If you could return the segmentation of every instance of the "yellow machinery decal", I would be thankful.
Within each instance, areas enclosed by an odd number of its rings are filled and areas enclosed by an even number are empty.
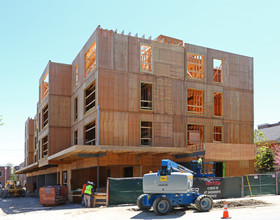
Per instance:
[[[167,181],[167,176],[161,176],[160,179],[160,181]]]

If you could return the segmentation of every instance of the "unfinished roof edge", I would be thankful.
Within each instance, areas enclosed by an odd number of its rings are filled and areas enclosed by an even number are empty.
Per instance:
[[[225,53],[232,54],[249,58],[253,59],[253,57],[251,56],[244,55],[226,51],[212,48],[198,45],[193,44],[189,43],[184,43],[183,40],[182,40],[164,35],[161,34],[153,40],[150,39],[152,38],[147,38],[146,40],[156,41],[157,42],[169,44],[180,46],[187,48],[187,45],[195,46],[204,48],[205,49],[213,50]],[[101,28],[100,24],[95,30],[94,33],[95,33],[97,29],[104,31],[111,31],[115,33],[116,34],[135,38],[144,39],[145,39],[145,33],[142,37],[138,37],[138,33],[137,32],[135,36],[133,36],[130,31],[127,35],[125,35],[123,30],[121,33],[117,33],[117,28],[115,31]],[[92,33],[91,37],[93,35]],[[91,38],[90,36],[89,40]],[[85,43],[84,47],[86,45]],[[75,57],[74,61],[76,59]]]

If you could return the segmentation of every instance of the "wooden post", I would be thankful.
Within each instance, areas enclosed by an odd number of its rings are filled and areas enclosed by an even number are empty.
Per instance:
[[[95,191],[99,192],[99,179],[100,171],[99,173],[100,169],[99,171],[99,166],[97,166],[97,190]]]

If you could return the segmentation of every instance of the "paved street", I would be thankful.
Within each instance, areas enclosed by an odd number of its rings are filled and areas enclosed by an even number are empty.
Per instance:
[[[139,211],[136,206],[127,205],[117,206],[106,208],[89,208],[91,209],[80,208],[80,205],[74,204],[68,204],[63,206],[53,207],[44,207],[39,204],[39,199],[27,197],[28,198],[20,198],[0,199],[0,219],[7,219],[11,220],[18,219],[36,219],[40,220],[45,219],[53,220],[58,219],[92,219],[96,220],[98,219],[102,220],[131,219],[182,219],[195,220],[202,219],[209,220],[220,219],[223,213],[223,208],[215,208],[209,212],[203,213],[199,213],[192,209],[188,210],[176,209],[166,216],[157,216],[151,211]],[[278,220],[280,215],[280,196],[263,196],[254,198],[254,200],[265,202],[265,205],[258,205],[254,207],[242,206],[244,207],[229,207],[229,214],[232,219],[241,220],[248,219],[253,220]],[[236,204],[251,200],[248,198],[243,198],[241,199],[226,200],[229,202],[234,201]]]

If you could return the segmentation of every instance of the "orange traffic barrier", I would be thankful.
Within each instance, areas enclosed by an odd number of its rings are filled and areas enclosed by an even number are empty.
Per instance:
[[[220,218],[223,219],[229,219],[232,217],[229,217],[229,215],[227,207],[227,202],[225,201],[223,215],[224,216]]]

